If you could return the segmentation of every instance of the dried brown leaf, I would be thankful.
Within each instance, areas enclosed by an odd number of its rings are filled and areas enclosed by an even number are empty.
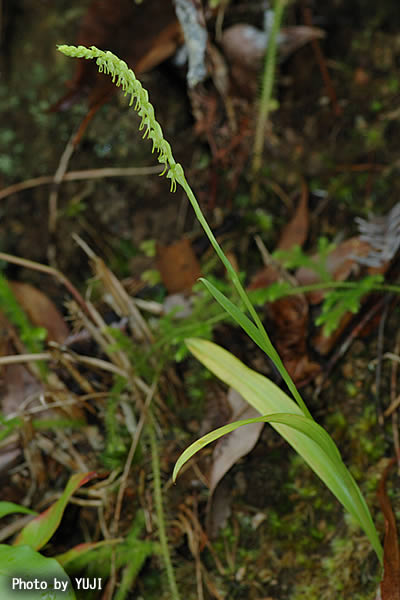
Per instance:
[[[295,213],[289,223],[284,228],[281,234],[277,247],[278,250],[289,250],[295,246],[303,246],[303,245],[307,238],[309,230],[309,220],[308,197],[308,189],[304,183],[300,200],[297,206]]]
[[[157,268],[159,269],[163,283],[171,294],[190,290],[201,275],[200,265],[188,238],[182,238],[182,239],[168,246],[163,246],[157,243]]]
[[[45,294],[29,284],[20,282],[10,282],[9,284],[18,302],[27,315],[33,325],[39,327],[44,327],[48,333],[48,340],[54,341],[62,344],[69,335],[69,330],[63,317],[55,305]]]
[[[287,370],[293,379],[297,386],[302,386],[309,382],[320,370],[320,366],[309,358],[307,343],[307,337],[309,317],[308,303],[304,295],[299,295],[282,298],[268,305],[268,315],[274,326],[274,342]]]
[[[221,45],[230,67],[232,78],[238,90],[247,97],[253,97],[258,87],[258,73],[265,55],[268,42],[268,33],[249,24],[241,23],[232,26],[224,30],[221,41]],[[280,61],[284,60],[299,48],[313,39],[321,38],[325,35],[322,30],[312,27],[300,26],[296,27],[282,28],[280,35],[278,49]]]
[[[255,423],[245,427],[241,427],[220,439],[216,444],[213,454],[213,460],[210,472],[210,494],[212,494],[221,479],[238,460],[249,453],[254,447],[259,437],[265,423]],[[251,407],[247,403],[238,392],[230,388],[228,395],[228,400],[232,408],[232,414],[231,421],[253,418],[259,416],[258,412]]]
[[[384,516],[385,522],[384,559],[384,576],[380,586],[381,590],[382,600],[400,600],[400,554],[395,516],[386,490],[386,482],[389,471],[396,459],[392,459],[383,474],[379,485],[378,496],[382,512]]]
[[[342,242],[329,253],[325,266],[327,271],[335,281],[344,281],[354,272],[359,272],[360,266],[357,260],[358,257],[364,257],[368,255],[371,249],[370,245],[358,237],[353,237]],[[309,268],[301,267],[296,271],[295,277],[300,285],[308,285],[320,282],[320,278],[317,272]],[[324,296],[324,290],[308,293],[307,295],[308,299],[312,304],[317,304],[321,302]],[[312,259],[318,262],[318,255],[314,255]]]

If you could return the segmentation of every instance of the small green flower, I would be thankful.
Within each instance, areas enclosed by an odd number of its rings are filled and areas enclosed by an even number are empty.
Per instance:
[[[59,45],[57,49],[67,56],[88,59],[95,59],[100,72],[111,75],[113,82],[127,94],[131,95],[129,105],[132,106],[136,98],[134,107],[141,119],[139,130],[144,131],[143,138],[149,138],[153,144],[152,152],[158,151],[158,161],[166,166],[162,174],[166,173],[166,177],[171,180],[171,192],[175,191],[178,182],[182,185],[185,180],[183,168],[173,157],[170,145],[164,138],[162,129],[155,117],[154,109],[149,100],[148,94],[127,64],[109,51],[103,51],[93,46],[89,48],[82,46]]]

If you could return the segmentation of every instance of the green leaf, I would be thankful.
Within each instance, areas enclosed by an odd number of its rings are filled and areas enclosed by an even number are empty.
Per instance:
[[[43,348],[43,342],[47,335],[47,331],[43,328],[33,326],[29,320],[26,314],[19,304],[7,280],[1,272],[0,275],[0,308],[6,315],[13,325],[17,327],[19,331],[21,339],[28,351],[34,353],[41,352]],[[41,361],[38,361],[37,364],[43,376],[47,373],[47,365]]]
[[[54,559],[44,557],[29,546],[17,546],[0,545],[0,599],[7,600],[75,600],[75,595],[69,578],[59,563]],[[30,590],[24,588],[25,586],[34,587]],[[57,581],[61,589],[57,589],[56,583]]]
[[[0,414],[0,442],[4,439],[14,431],[18,427],[22,425],[22,419],[19,417],[15,417],[10,419],[6,419],[3,415]]]
[[[112,563],[118,572],[121,568],[119,589],[115,592],[113,600],[123,599],[128,596],[128,591],[133,589],[135,578],[149,557],[160,552],[158,544],[150,540],[142,539],[145,526],[144,513],[138,510],[129,532],[124,540],[107,540],[102,542],[81,544],[61,555],[55,557],[69,573],[74,575],[86,570],[87,577],[101,577],[105,579],[109,578]]]
[[[272,344],[267,345],[259,330],[256,326],[246,315],[209,281],[204,278],[199,278],[211,294],[224,309],[249,336],[256,344],[268,354],[273,349]]]
[[[277,281],[264,288],[259,289],[261,290],[256,290],[264,294],[264,302],[273,302],[279,299],[288,295],[293,291],[293,287],[288,282],[284,281]]]
[[[10,514],[17,513],[32,514],[36,516],[37,512],[25,507],[12,502],[0,501],[0,518],[1,518]]]
[[[71,477],[64,491],[59,499],[51,506],[28,524],[20,533],[14,542],[14,546],[27,545],[36,550],[42,548],[52,536],[57,529],[61,521],[65,509],[70,498],[77,489],[82,486],[96,476],[96,472],[92,472],[84,474],[76,474]]]
[[[203,436],[188,447],[179,458],[174,468],[173,477],[174,482],[183,465],[196,453],[207,445],[215,441],[223,436],[232,432],[242,426],[260,422],[277,423],[286,425],[304,434],[315,441],[319,445],[322,452],[331,456],[336,459],[340,458],[339,452],[335,444],[325,430],[314,421],[307,417],[300,415],[289,413],[275,413],[272,415],[265,415],[261,417],[241,420],[230,423],[215,430]]]
[[[309,417],[310,414],[305,404],[283,364],[281,359],[278,353],[275,349],[265,331],[261,332],[259,328],[237,307],[208,280],[202,278],[200,279],[216,300],[249,336],[267,355],[274,363],[293,395],[301,409],[302,413]]]
[[[250,369],[230,353],[212,342],[196,339],[188,339],[187,346],[197,359],[224,382],[235,389],[262,415],[268,415],[261,419],[268,421],[310,466],[365,531],[380,561],[382,562],[382,548],[368,508],[355,481],[341,459],[339,451],[330,436],[310,417],[304,415],[299,407],[292,399],[270,380]],[[185,462],[204,445],[203,438],[190,446],[180,458],[174,470],[175,478],[184,461]],[[230,424],[206,436],[208,444],[230,430],[234,424]]]

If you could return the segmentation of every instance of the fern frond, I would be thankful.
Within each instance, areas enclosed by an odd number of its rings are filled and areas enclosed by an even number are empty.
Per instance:
[[[143,138],[151,138],[153,145],[152,152],[158,151],[158,161],[165,166],[163,173],[171,181],[171,191],[175,191],[178,182],[182,185],[185,179],[182,166],[174,160],[170,145],[164,138],[162,129],[155,117],[154,109],[149,100],[148,94],[127,64],[109,51],[103,51],[93,46],[89,48],[82,46],[59,45],[58,50],[67,56],[88,59],[95,59],[100,72],[111,75],[113,83],[122,88],[126,95],[130,94],[130,107],[135,102],[134,107],[141,119],[139,130],[144,131]]]

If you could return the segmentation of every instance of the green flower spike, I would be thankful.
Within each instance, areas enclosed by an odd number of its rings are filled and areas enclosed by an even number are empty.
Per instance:
[[[88,59],[95,59],[100,72],[111,75],[113,82],[127,94],[131,95],[129,105],[132,106],[136,98],[134,107],[141,119],[139,130],[144,131],[143,138],[148,138],[153,142],[152,152],[158,151],[158,161],[166,166],[161,175],[166,173],[166,177],[171,180],[171,192],[175,191],[178,183],[183,184],[185,180],[184,173],[181,165],[174,160],[170,145],[164,138],[161,126],[156,120],[153,106],[149,100],[148,94],[127,64],[109,51],[103,51],[93,46],[89,48],[82,46],[59,45],[57,49],[67,56]]]

